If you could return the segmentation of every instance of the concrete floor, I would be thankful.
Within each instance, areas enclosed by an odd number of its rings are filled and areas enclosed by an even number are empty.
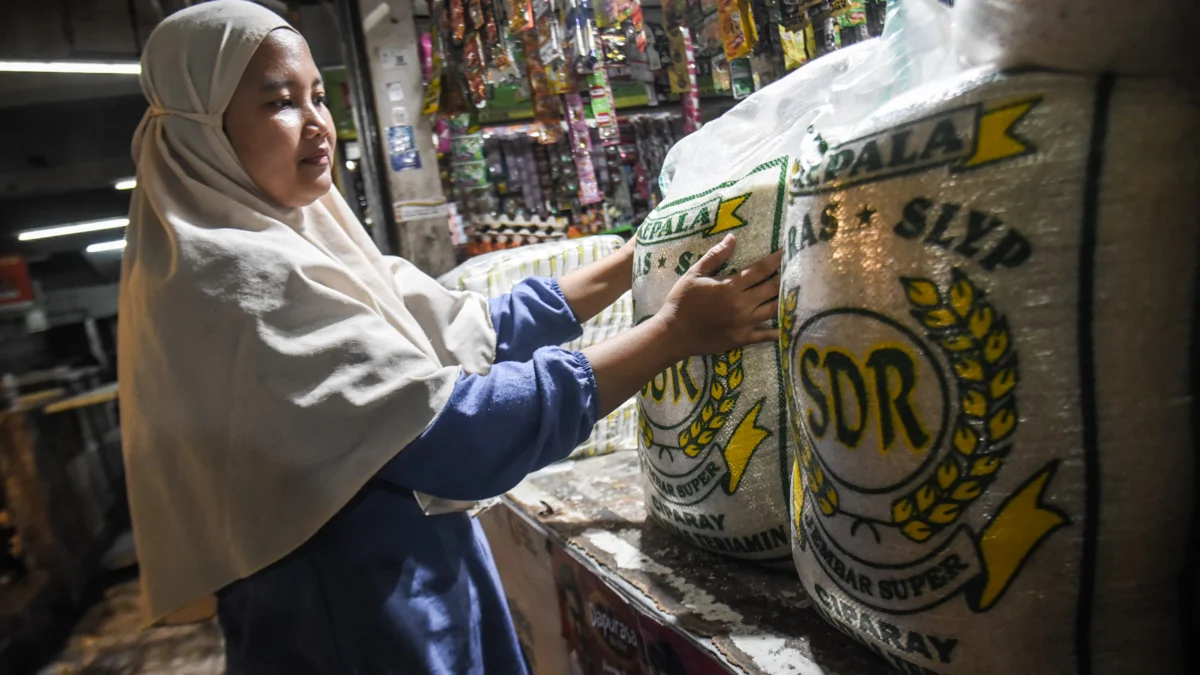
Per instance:
[[[52,663],[39,670],[37,675],[221,675],[225,672],[222,637],[215,621],[192,625],[139,630],[140,614],[138,583],[135,579],[118,583],[108,588],[103,599],[87,611],[73,631],[64,649]]]

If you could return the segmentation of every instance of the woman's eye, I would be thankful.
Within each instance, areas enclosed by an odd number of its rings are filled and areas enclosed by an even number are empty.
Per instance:
[[[328,99],[326,95],[322,94],[314,97],[313,101],[315,105],[322,106],[326,105]]]
[[[278,109],[284,109],[288,108],[292,106],[292,101],[289,99],[283,99],[274,101],[270,105]]]

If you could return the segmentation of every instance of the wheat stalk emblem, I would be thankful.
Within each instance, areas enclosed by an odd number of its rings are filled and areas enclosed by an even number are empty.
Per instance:
[[[933,475],[909,494],[893,502],[891,512],[893,521],[910,540],[922,542],[954,523],[965,509],[979,497],[993,480],[1011,446],[1007,442],[1018,425],[1015,389],[1018,379],[1017,360],[1007,322],[985,299],[985,294],[960,270],[954,269],[950,290],[946,292],[927,279],[905,277],[901,280],[914,317],[925,328],[927,337],[937,343],[952,365],[958,385],[959,409],[952,436],[953,451],[939,464]]]

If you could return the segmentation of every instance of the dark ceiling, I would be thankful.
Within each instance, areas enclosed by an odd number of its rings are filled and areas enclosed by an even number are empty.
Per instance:
[[[74,286],[116,282],[119,275],[119,254],[85,254],[84,249],[90,244],[120,238],[120,229],[27,242],[18,241],[17,234],[26,229],[127,215],[130,192],[114,190],[114,183],[135,173],[128,145],[146,107],[136,76],[0,73],[0,216],[0,254],[20,253],[29,261],[34,276],[45,291]],[[0,0],[0,60],[53,60],[136,61],[147,37],[162,17],[194,3],[188,0]],[[285,14],[304,31],[303,15],[314,13],[327,32],[333,0],[259,1]]]

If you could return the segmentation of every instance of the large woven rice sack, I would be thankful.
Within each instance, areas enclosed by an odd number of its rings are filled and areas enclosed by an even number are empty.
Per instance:
[[[509,292],[522,280],[531,276],[559,277],[616,252],[625,243],[621,237],[608,235],[537,244],[484,254],[470,259],[439,278],[439,282],[450,289],[475,291],[489,297],[497,297]],[[620,450],[634,450],[637,446],[637,406],[632,398],[596,424],[589,438],[572,453],[573,458],[606,454]],[[595,317],[583,324],[581,337],[562,347],[576,351],[603,341],[633,326],[633,306],[631,293],[626,293]]]
[[[683,540],[714,553],[761,562],[791,564],[786,511],[788,438],[777,347],[760,346],[721,355],[693,356],[656,377],[640,393],[640,455],[647,512],[656,523]],[[763,90],[675,145],[668,153],[660,180],[665,199],[639,227],[633,288],[636,323],[656,314],[679,276],[728,232],[738,240],[729,270],[741,268],[778,249],[786,205],[786,175],[790,159],[779,152],[785,140],[800,140],[807,126],[828,107],[831,83],[854,63],[875,58],[874,42],[852,46],[795,71],[775,86],[804,91],[804,96],[776,97]]]
[[[640,393],[640,447],[647,511],[658,524],[686,541],[713,552],[758,561],[786,561],[789,555],[785,494],[787,434],[777,347],[769,344],[713,355],[695,355],[658,374]],[[724,274],[742,268],[778,249],[784,213],[788,159],[782,156],[755,167],[745,175],[682,197],[676,190],[640,224],[635,253],[633,295],[637,322],[655,315],[678,279],[709,249],[730,232],[737,237],[736,250]]]
[[[905,672],[956,675],[1184,673],[1182,587],[1195,501],[1196,413],[1193,397],[1200,204],[1200,112],[1191,96],[1162,82],[1024,72],[1007,76],[974,71],[902,95],[848,128],[815,128],[823,139],[793,173],[783,242],[786,252],[781,297],[782,344],[792,430],[800,444],[790,471],[795,563],[817,611]]]

